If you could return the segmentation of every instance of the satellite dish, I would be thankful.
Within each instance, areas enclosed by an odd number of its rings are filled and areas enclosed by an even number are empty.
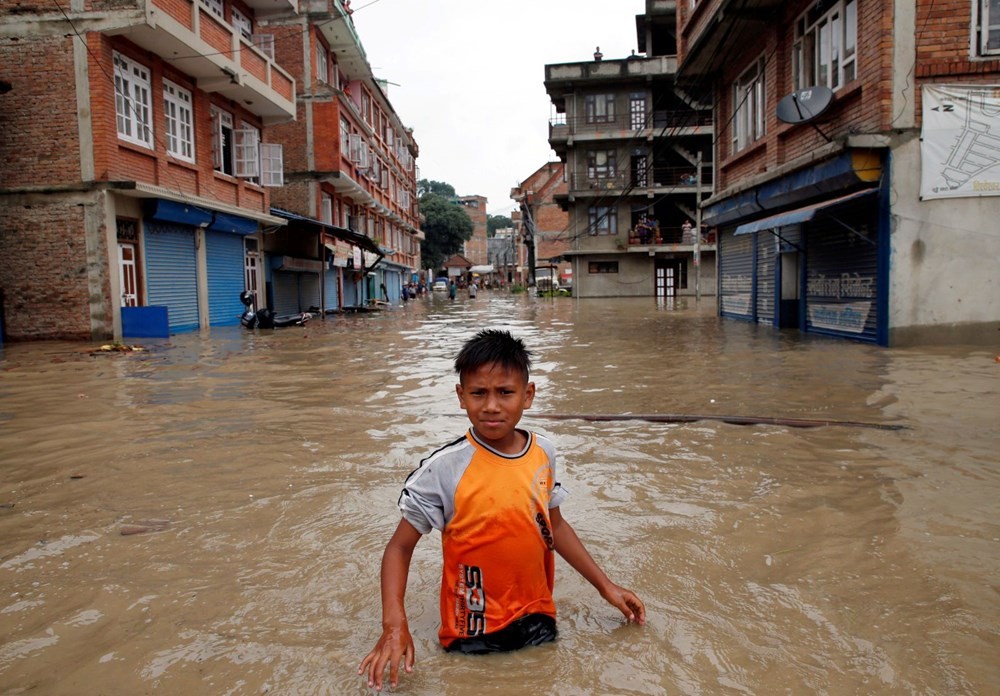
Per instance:
[[[833,93],[830,88],[823,86],[812,86],[792,92],[781,99],[777,105],[776,114],[780,121],[791,124],[807,123],[815,119],[828,109],[832,102]]]

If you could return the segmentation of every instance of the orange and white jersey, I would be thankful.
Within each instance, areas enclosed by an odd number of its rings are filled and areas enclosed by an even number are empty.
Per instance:
[[[446,648],[453,640],[496,632],[521,617],[535,612],[555,617],[555,607],[552,597],[554,566],[549,509],[561,505],[567,494],[555,480],[555,448],[549,439],[524,431],[528,441],[523,451],[512,456],[498,452],[479,441],[471,428],[466,435],[426,457],[407,479],[398,503],[405,519],[424,535],[434,528],[442,532],[443,558],[440,641]]]

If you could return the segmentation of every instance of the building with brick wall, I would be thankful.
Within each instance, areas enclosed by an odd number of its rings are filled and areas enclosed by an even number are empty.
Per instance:
[[[566,168],[567,192],[557,197],[569,214],[566,255],[572,260],[575,297],[644,296],[665,299],[683,295],[712,294],[714,286],[714,240],[708,235],[695,234],[700,199],[712,193],[711,163],[713,134],[711,102],[701,102],[677,83],[676,6],[674,0],[647,1],[646,12],[636,18],[639,55],[608,60],[597,49],[591,61],[545,65],[545,88],[558,114],[550,123],[549,142]]]
[[[678,80],[700,99],[715,104],[714,195],[702,203],[703,220],[719,230],[719,312],[725,317],[887,345],[939,342],[995,342],[1000,306],[996,258],[1000,257],[1000,237],[993,222],[1000,214],[1000,17],[992,17],[995,3],[963,0],[706,0],[678,4]],[[713,85],[710,92],[698,93],[699,85]]]
[[[0,4],[0,66],[10,90],[0,96],[0,243],[5,259],[0,272],[3,330],[7,339],[108,339],[237,324],[244,308],[239,293],[262,286],[261,251],[263,232],[285,223],[270,212],[270,187],[282,185],[282,147],[269,139],[269,127],[296,118],[294,78],[274,60],[273,37],[260,31],[262,18],[271,12],[297,12],[297,0],[144,0],[64,4],[6,0]]]
[[[565,165],[559,161],[546,163],[511,190],[511,197],[519,206],[518,226],[521,239],[530,239],[536,269],[542,269],[534,274],[536,281],[538,274],[557,277],[563,286],[572,285],[572,266],[566,253],[570,248],[568,232],[569,228],[569,215],[556,200],[557,196],[565,199],[569,187],[565,177]]]
[[[276,257],[288,254],[312,260],[322,268],[318,274],[301,268],[301,264],[274,273],[268,290],[275,303],[286,311],[301,311],[314,306],[330,311],[363,304],[371,300],[401,302],[401,286],[414,280],[420,265],[420,232],[416,179],[418,148],[411,129],[406,127],[388,99],[388,84],[374,77],[351,14],[341,0],[300,0],[299,13],[271,14],[266,28],[276,36],[276,56],[297,82],[297,119],[273,129],[273,138],[285,146],[285,187],[272,192],[272,205],[294,214],[286,231],[265,238],[265,251]],[[363,239],[376,243],[373,251]]]
[[[473,266],[488,265],[488,255],[487,198],[479,195],[458,196],[454,202],[462,206],[473,223],[473,233],[471,238],[465,242],[462,254],[470,260]]]

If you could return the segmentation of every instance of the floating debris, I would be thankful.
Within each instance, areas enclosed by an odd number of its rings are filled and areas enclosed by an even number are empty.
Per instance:
[[[147,533],[160,532],[169,528],[170,524],[169,520],[151,519],[153,520],[141,520],[134,524],[130,525],[125,525],[121,527],[120,532],[121,536],[127,536]]]
[[[105,344],[88,352],[92,355],[96,355],[102,353],[121,353],[142,352],[146,349],[140,345],[132,345],[116,342],[111,344]]]

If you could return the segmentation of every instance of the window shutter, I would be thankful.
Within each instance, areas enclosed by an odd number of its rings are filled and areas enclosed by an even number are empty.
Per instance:
[[[362,142],[359,134],[351,133],[349,137],[350,160],[356,164],[359,164],[361,160],[361,148]]]
[[[283,147],[281,144],[264,143],[260,144],[261,178],[261,184],[266,187],[279,187],[283,186]]]
[[[259,132],[254,129],[240,129],[233,131],[236,163],[236,176],[242,178],[253,178],[260,176],[259,155]]]

